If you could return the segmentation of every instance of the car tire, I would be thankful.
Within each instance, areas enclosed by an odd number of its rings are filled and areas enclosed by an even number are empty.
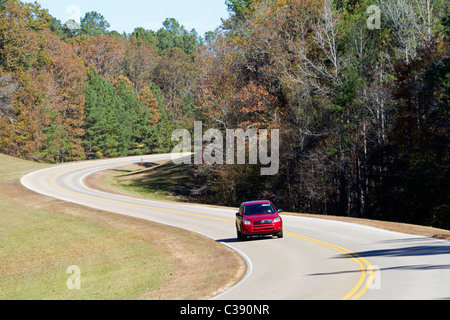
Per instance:
[[[282,230],[281,232],[279,232],[276,236],[280,239],[284,237],[283,232]]]
[[[243,241],[247,240],[247,236],[246,236],[238,230],[237,231],[237,237],[239,241]]]

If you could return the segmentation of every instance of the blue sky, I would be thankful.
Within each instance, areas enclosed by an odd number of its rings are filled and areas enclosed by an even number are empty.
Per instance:
[[[71,18],[79,16],[84,17],[86,12],[95,11],[101,13],[110,24],[110,31],[115,30],[121,33],[123,32],[130,33],[137,27],[143,27],[143,28],[156,31],[162,27],[162,22],[167,18],[174,18],[189,31],[195,28],[199,34],[203,36],[206,31],[211,31],[221,25],[221,18],[228,18],[227,6],[225,4],[225,0],[130,0],[126,1],[122,0],[36,0],[44,9],[48,9],[50,14],[64,23]],[[35,2],[30,0],[25,2]]]

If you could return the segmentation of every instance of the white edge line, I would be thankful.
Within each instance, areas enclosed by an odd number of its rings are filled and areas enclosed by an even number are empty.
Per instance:
[[[247,264],[247,269],[246,274],[237,284],[209,300],[215,300],[228,293],[235,289],[246,281],[250,276],[253,272],[253,264],[251,260],[245,253],[238,249],[224,242],[219,241],[210,236],[190,229],[177,226],[170,224],[152,220],[147,218],[137,217],[137,218],[153,222],[159,224],[164,225],[191,232],[201,235],[214,241],[219,243],[240,255]],[[70,200],[70,201],[61,199],[51,195],[45,194],[28,187],[25,182],[25,179],[30,176],[37,173],[51,170],[57,167],[51,167],[31,172],[23,176],[20,181],[23,186],[32,191],[42,195],[57,199],[63,201],[72,203],[99,210],[108,211],[101,208],[88,205],[75,201]],[[83,186],[90,190],[98,192],[99,191],[88,188],[83,182],[86,177],[90,175],[90,174],[87,174],[81,178],[80,181]],[[121,213],[112,212],[110,213],[124,215],[130,217],[136,218],[135,216]],[[104,170],[97,170],[91,173],[92,174]],[[136,198],[124,196],[127,198],[134,199]],[[67,165],[59,167],[65,167],[69,165]]]
[[[247,265],[247,269],[246,274],[237,284],[227,290],[212,298],[211,300],[215,300],[226,294],[230,292],[246,281],[248,277],[252,274],[253,270],[253,264],[251,260],[245,253],[229,244],[221,241],[205,234],[186,228],[184,228],[174,225],[151,220],[152,219],[141,218],[143,219],[164,225],[184,230],[198,234],[215,241],[225,246],[231,250],[235,252],[243,258]],[[93,191],[96,193],[107,195],[115,195],[101,191],[93,189],[87,186],[84,181],[87,177],[93,174],[103,171],[111,169],[110,167],[106,169],[99,169],[86,174],[81,177],[79,181],[82,186],[88,190]],[[121,198],[134,200],[135,199],[147,201],[151,201],[150,200],[135,198],[128,196],[120,196]],[[156,201],[152,201],[149,203],[159,203]],[[118,167],[122,166],[122,164],[119,164]]]

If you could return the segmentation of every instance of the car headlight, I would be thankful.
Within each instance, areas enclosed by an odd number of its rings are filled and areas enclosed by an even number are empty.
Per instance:
[[[246,225],[251,225],[251,222],[249,221],[243,221],[243,224]]]
[[[276,223],[280,222],[281,220],[281,218],[275,218],[273,222]]]

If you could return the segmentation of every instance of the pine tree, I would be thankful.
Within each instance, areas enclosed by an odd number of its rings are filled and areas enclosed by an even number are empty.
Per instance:
[[[86,118],[85,127],[86,131],[83,138],[83,142],[86,150],[87,158],[115,157],[126,156],[131,145],[132,129],[132,123],[131,118],[124,105],[122,100],[111,83],[98,76],[97,71],[90,71],[88,74],[88,84],[85,91],[86,100],[85,109]]]
[[[130,81],[126,78],[122,78],[117,82],[116,87],[117,94],[120,98],[131,123],[131,128],[130,147],[132,150],[127,154],[141,154],[148,153],[151,151],[145,143],[149,136],[151,127],[152,117],[150,110],[143,102],[139,100],[136,90]]]

